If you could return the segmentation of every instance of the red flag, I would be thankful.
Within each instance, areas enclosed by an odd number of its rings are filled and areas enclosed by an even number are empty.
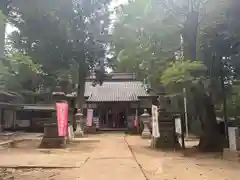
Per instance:
[[[67,136],[68,134],[68,110],[69,106],[68,108],[68,103],[63,102],[59,102],[57,103],[56,104],[57,117],[58,125],[58,135],[61,136]]]

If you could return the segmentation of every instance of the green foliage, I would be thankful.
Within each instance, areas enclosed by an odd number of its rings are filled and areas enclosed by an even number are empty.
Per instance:
[[[175,52],[179,50],[180,46],[180,29],[177,21],[164,11],[164,7],[159,7],[157,9],[151,1],[140,0],[136,1],[131,1],[126,5],[121,6],[117,12],[117,21],[114,27],[113,34],[113,51],[117,61],[115,62],[117,71],[128,72],[135,72],[140,79],[144,79],[147,75],[150,80],[155,81],[159,78],[159,74],[165,67],[167,61],[175,58]]]
[[[17,52],[18,53],[13,53],[7,57],[6,57],[5,61],[4,58],[1,63],[2,65],[0,70],[1,76],[0,82],[1,82],[2,87],[15,91],[18,91],[22,89],[31,90],[37,90],[38,87],[39,89],[39,80],[41,75],[44,75],[40,65],[35,63],[34,62],[30,57],[21,53]]]
[[[206,68],[202,62],[198,61],[193,61],[187,60],[189,61],[176,61],[170,64],[170,65],[163,73],[161,77],[161,82],[165,84],[166,85],[174,84],[185,83],[193,81],[193,80],[197,78],[193,74],[197,71],[205,71],[206,69]]]
[[[41,68],[45,75],[40,74],[41,80],[41,87],[44,89],[53,88],[62,81],[68,81],[69,77],[70,77],[72,83],[77,83],[76,80],[78,77],[77,67],[84,67],[82,71],[87,71],[94,68],[99,58],[105,57],[108,29],[107,28],[109,23],[107,10],[108,0],[95,1],[83,0],[70,1],[60,0],[40,0],[13,0],[9,9],[8,21],[19,30],[14,32],[8,37],[8,40],[10,47],[17,51],[30,56],[35,64],[41,65]]]

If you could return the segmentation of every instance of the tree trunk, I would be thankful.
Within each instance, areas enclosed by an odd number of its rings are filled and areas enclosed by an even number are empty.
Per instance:
[[[199,146],[200,150],[205,151],[211,151],[220,150],[222,146],[222,136],[216,120],[216,116],[214,106],[212,102],[212,99],[208,92],[204,89],[203,84],[200,84],[200,86],[196,88],[199,89],[193,95],[197,98],[195,100],[195,104],[197,112],[197,116],[198,116],[200,120],[202,125],[203,135],[201,136]],[[183,31],[184,55],[184,59],[187,60],[193,60],[193,61],[197,60],[197,42],[198,28],[199,12],[193,11],[188,13],[187,19],[184,25]]]
[[[79,64],[78,75],[78,81],[77,96],[77,107],[79,110],[80,108],[82,112],[83,110],[83,105],[85,102],[84,94],[85,92],[85,85],[86,71],[86,67],[85,63],[80,65]]]
[[[198,25],[198,21],[199,13],[194,11],[193,12],[189,12],[186,22],[185,21],[182,35],[183,34],[184,55],[184,59],[187,60],[191,60],[195,61],[197,58],[197,43]]]
[[[1,23],[0,21],[0,59],[4,58],[5,42],[5,38],[6,26],[6,22]],[[8,5],[12,2],[8,0],[0,0],[0,9],[5,17],[6,19],[9,13]]]
[[[219,126],[217,123],[214,105],[213,105],[212,101],[211,96],[205,93],[202,97],[202,103],[200,103],[204,106],[200,109],[202,109],[200,116],[200,120],[202,124],[203,132],[204,134],[200,137],[199,148],[202,151],[221,151],[223,147],[224,139],[224,135],[221,135]]]

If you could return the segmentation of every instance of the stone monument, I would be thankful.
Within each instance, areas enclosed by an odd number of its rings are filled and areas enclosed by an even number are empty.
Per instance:
[[[176,134],[175,129],[175,121],[172,115],[172,113],[168,112],[167,112],[163,109],[159,109],[159,118],[158,120],[160,137],[158,138],[157,147],[158,148],[170,148],[174,149],[178,147],[179,145]]]
[[[52,94],[53,106],[53,110],[52,108],[53,114],[52,112],[52,117],[49,121],[44,124],[44,133],[40,146],[42,148],[62,148],[66,147],[67,137],[59,137],[58,134],[58,126],[56,112],[56,102],[65,101],[66,101],[66,98],[65,93],[61,92],[55,92]]]

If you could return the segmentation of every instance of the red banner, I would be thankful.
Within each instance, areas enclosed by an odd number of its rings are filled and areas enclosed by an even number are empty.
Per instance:
[[[57,120],[58,122],[58,135],[61,136],[68,136],[68,107],[69,109],[68,103],[61,102],[57,102],[59,103],[56,103]]]

